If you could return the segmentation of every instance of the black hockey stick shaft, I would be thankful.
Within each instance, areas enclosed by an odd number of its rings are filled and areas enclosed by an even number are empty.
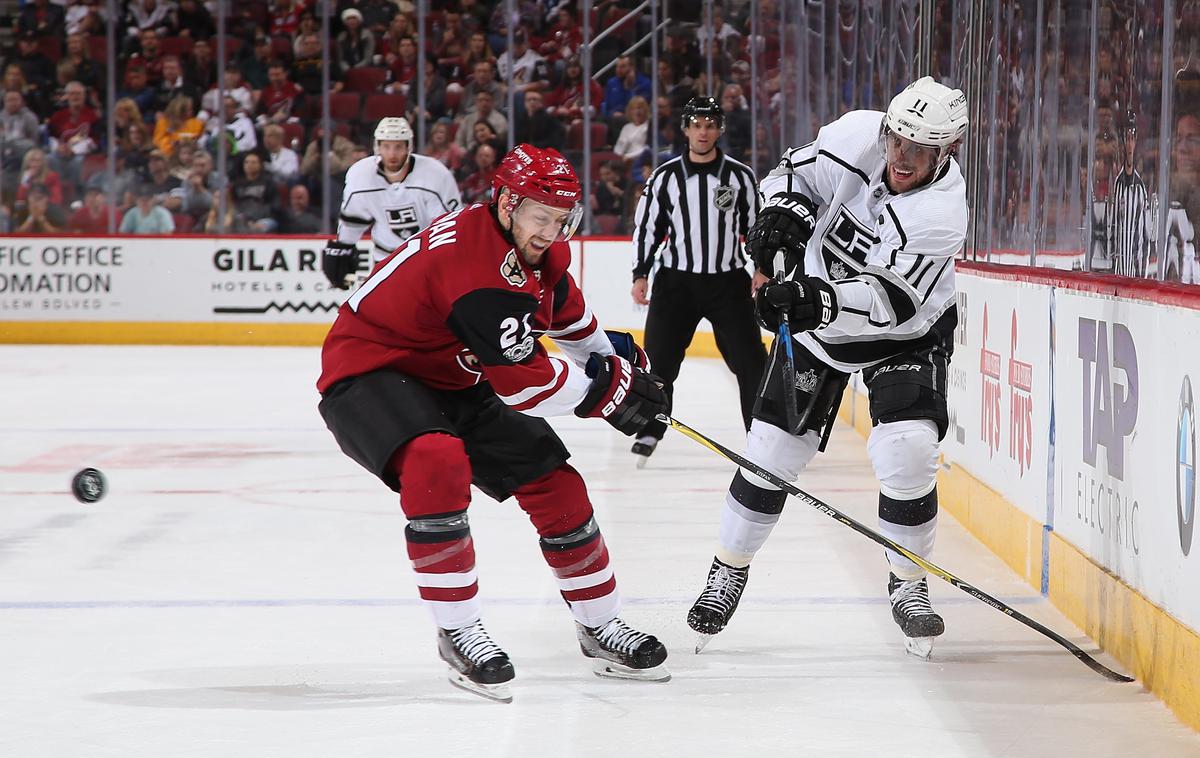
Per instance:
[[[673,418],[663,415],[658,418],[674,429],[741,467],[884,547],[894,551],[973,597],[1042,634],[1068,650],[1079,660],[1097,673],[1113,681],[1130,683],[1134,678],[1110,669],[1066,638],[935,564],[780,478],[771,472]]]

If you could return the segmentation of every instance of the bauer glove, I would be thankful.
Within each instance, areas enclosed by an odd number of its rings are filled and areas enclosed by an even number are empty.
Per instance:
[[[746,237],[746,250],[759,270],[769,278],[775,275],[774,262],[775,254],[781,250],[784,254],[784,267],[787,272],[802,266],[805,249],[814,232],[818,208],[807,196],[792,191],[774,195],[760,210],[756,220]]]
[[[586,373],[592,380],[589,389],[574,411],[580,418],[601,417],[623,434],[634,435],[659,414],[666,412],[668,401],[659,378],[634,366],[627,360],[618,356],[604,356],[592,352],[585,369]]]
[[[755,297],[755,307],[759,322],[765,328],[773,332],[778,330],[781,318],[786,318],[790,329],[797,333],[827,327],[837,316],[839,309],[835,288],[824,280],[813,277],[801,276],[796,279],[780,283],[769,282],[760,287]]]

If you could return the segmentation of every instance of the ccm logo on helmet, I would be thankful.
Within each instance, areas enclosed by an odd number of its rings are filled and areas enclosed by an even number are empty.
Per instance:
[[[620,365],[620,374],[617,386],[611,399],[605,404],[601,410],[601,414],[604,418],[610,416],[626,398],[632,378],[631,364],[627,361],[618,357],[618,362]]]

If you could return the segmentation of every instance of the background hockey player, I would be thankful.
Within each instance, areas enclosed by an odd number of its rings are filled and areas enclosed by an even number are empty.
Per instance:
[[[785,282],[764,284],[755,299],[762,325],[775,332],[784,318],[794,334],[795,389],[784,386],[781,347],[776,339],[747,441],[747,456],[788,481],[793,481],[824,445],[849,373],[862,370],[873,426],[867,447],[879,485],[880,532],[918,555],[928,556],[933,547],[938,506],[935,475],[939,443],[947,430],[946,375],[956,318],[953,260],[963,246],[968,215],[964,180],[951,152],[967,132],[967,104],[964,94],[924,76],[893,98],[886,113],[854,110],[821,129],[814,143],[790,150],[761,185],[766,201],[746,244],[761,273],[774,278],[776,253],[783,250]],[[688,615],[689,624],[704,636],[719,632],[728,623],[748,580],[749,564],[779,519],[786,494],[750,473],[739,470],[731,484],[721,516],[718,547],[705,588]],[[930,606],[924,569],[890,550],[888,587],[894,618],[904,632],[909,651],[926,657],[945,624]],[[794,391],[798,418],[792,419],[782,393]]]
[[[379,121],[374,133],[374,154],[355,162],[347,172],[336,237],[327,244],[322,257],[322,268],[333,287],[346,290],[355,280],[360,263],[356,243],[370,227],[373,246],[371,260],[373,265],[389,255],[405,241],[443,214],[461,207],[462,201],[457,184],[452,174],[440,161],[412,152],[413,132],[406,118],[390,117]]]
[[[505,157],[495,173],[493,202],[452,212],[410,240],[375,271],[343,305],[324,345],[320,411],[344,451],[398,493],[408,522],[406,541],[420,593],[438,625],[438,654],[451,665],[451,682],[488,697],[508,700],[507,683],[515,675],[507,656],[483,628],[467,510],[471,483],[498,501],[513,496],[537,529],[543,554],[575,619],[583,654],[598,661],[597,674],[629,678],[665,679],[666,650],[657,639],[628,627],[618,616],[620,602],[608,556],[582,478],[566,461],[570,453],[542,417],[560,415],[603,418],[625,434],[634,434],[666,406],[666,398],[629,334],[603,332],[567,270],[570,254],[566,241],[581,217],[581,186],[570,164],[555,151],[520,145]],[[544,334],[554,339],[566,357],[550,357],[537,339]]]

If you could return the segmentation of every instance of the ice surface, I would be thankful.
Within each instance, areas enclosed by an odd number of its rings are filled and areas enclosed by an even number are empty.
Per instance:
[[[575,644],[572,621],[540,556],[534,531],[512,501],[500,505],[478,494],[471,511],[486,624],[517,667],[512,705],[492,703],[450,687],[435,653],[432,622],[417,602],[403,546],[404,520],[394,496],[339,452],[316,412],[317,349],[0,346],[0,756],[554,756],[1059,756],[1198,756],[1200,739],[1139,685],[1113,684],[1092,673],[1055,644],[939,581],[931,580],[932,597],[948,626],[929,663],[907,657],[886,603],[887,569],[878,547],[808,507],[793,503],[754,566],[746,596],[732,624],[698,656],[684,618],[711,561],[719,508],[733,468],[707,450],[671,432],[643,471],[635,470],[628,442],[601,422],[564,418],[556,422],[589,486],[626,603],[625,619],[660,636],[671,650],[669,683],[598,680]],[[1093,651],[1092,643],[948,517],[941,521],[935,560]],[[719,361],[688,359],[678,387],[677,417],[737,450],[741,447],[733,381]],[[801,485],[871,525],[876,497],[861,438],[841,427]],[[108,475],[109,495],[94,506],[78,504],[70,494],[71,474],[92,465]]]

